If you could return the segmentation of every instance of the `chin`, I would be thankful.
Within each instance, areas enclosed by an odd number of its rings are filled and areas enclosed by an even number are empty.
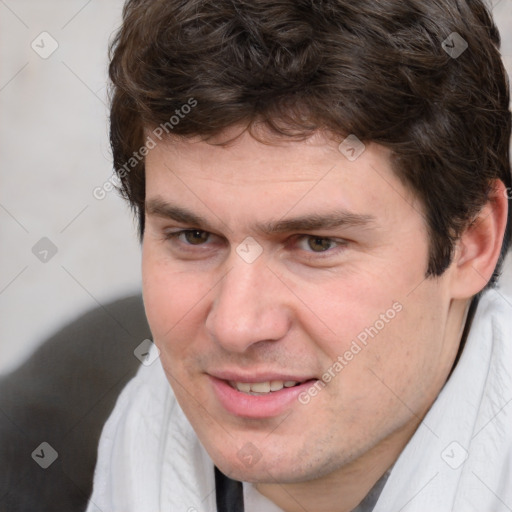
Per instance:
[[[312,459],[300,454],[300,450],[294,450],[288,446],[287,453],[252,452],[251,444],[247,443],[245,447],[237,452],[228,454],[216,452],[212,458],[216,466],[226,475],[233,479],[250,483],[273,484],[277,483],[284,484],[299,483],[315,479],[330,473],[340,465],[340,461],[329,458],[329,460]]]

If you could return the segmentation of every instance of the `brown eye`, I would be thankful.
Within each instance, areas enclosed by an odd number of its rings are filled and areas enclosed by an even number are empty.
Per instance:
[[[308,246],[312,251],[317,252],[324,252],[332,248],[334,243],[332,239],[320,237],[308,237]]]
[[[184,237],[187,243],[191,245],[199,245],[204,243],[208,241],[210,234],[207,232],[199,230],[188,230],[183,232]]]

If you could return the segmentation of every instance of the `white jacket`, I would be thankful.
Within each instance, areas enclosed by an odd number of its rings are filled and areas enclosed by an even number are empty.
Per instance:
[[[419,427],[397,460],[373,512],[512,512],[512,297],[499,289],[486,291],[481,297],[463,353],[453,373]],[[213,464],[176,401],[158,359],[150,366],[143,366],[122,392],[101,436],[93,490],[87,512],[216,512]],[[245,512],[281,512],[279,508],[261,495],[249,484],[244,483]]]

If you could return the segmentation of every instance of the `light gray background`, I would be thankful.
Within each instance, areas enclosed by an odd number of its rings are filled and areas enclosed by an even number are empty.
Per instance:
[[[122,0],[0,0],[0,234],[1,248],[0,271],[0,374],[9,371],[23,361],[44,338],[84,311],[120,296],[140,290],[140,250],[131,213],[114,191],[101,201],[93,198],[92,189],[103,184],[112,174],[108,138],[106,89],[107,47],[110,36],[120,22]],[[504,59],[510,75],[512,68],[512,0],[493,0],[495,17],[502,34]],[[43,237],[48,237],[59,249],[54,257],[43,263],[32,253],[32,247]],[[50,43],[41,32],[48,32],[59,45],[56,51],[45,60],[30,47],[33,41],[39,45],[39,51],[48,50]],[[508,263],[506,279],[511,281],[512,264]]]

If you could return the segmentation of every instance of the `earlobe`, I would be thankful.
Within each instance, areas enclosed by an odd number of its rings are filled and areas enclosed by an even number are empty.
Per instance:
[[[487,202],[473,222],[468,227],[457,243],[453,265],[454,269],[454,279],[452,289],[452,298],[469,298],[480,292],[490,280],[494,271],[500,255],[507,221],[508,209],[508,200],[506,187],[501,180],[495,180]]]

